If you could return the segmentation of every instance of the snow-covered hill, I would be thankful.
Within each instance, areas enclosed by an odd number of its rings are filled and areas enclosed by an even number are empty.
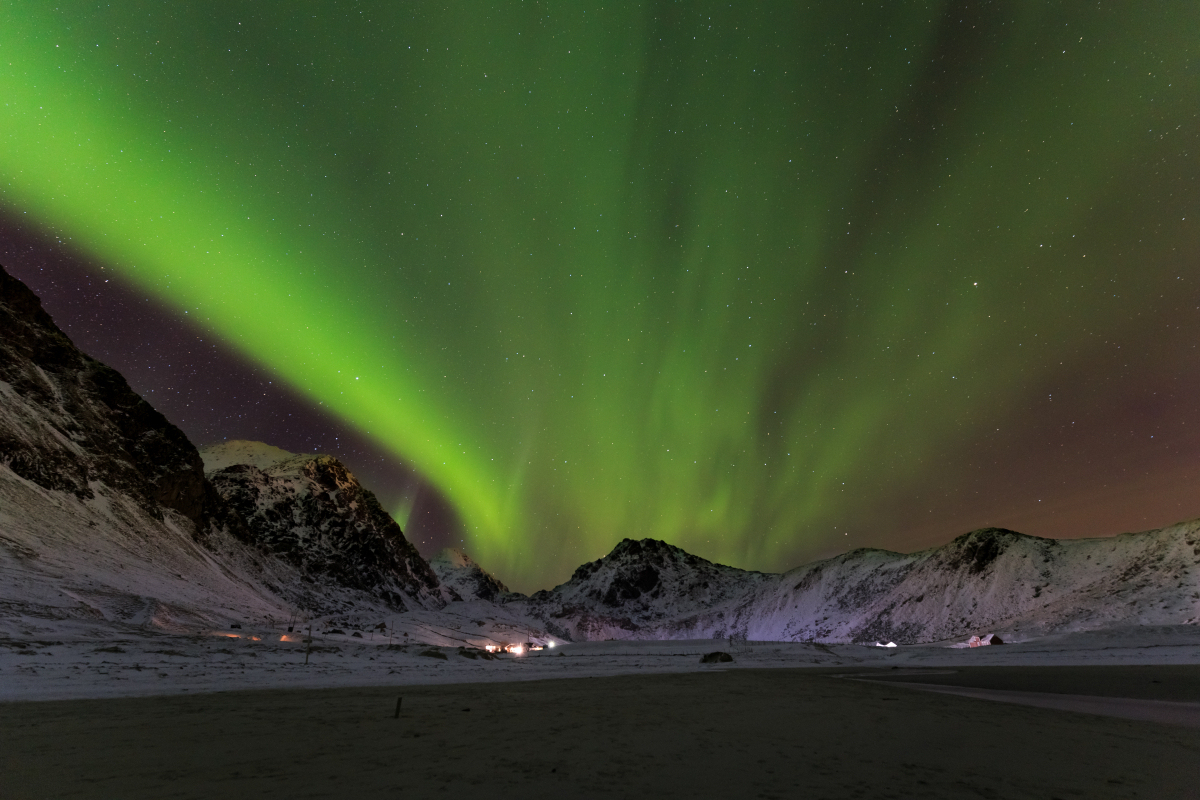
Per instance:
[[[909,555],[863,550],[786,572],[771,591],[759,592],[735,618],[751,637],[770,632],[792,639],[934,641],[985,631],[1002,631],[1018,636],[1134,625],[1169,625],[1200,621],[1200,520],[1151,531],[1097,539],[1057,540],[1029,536],[1001,529],[985,529],[962,535],[948,544]]]
[[[244,518],[204,477],[202,458],[184,434],[135,393],[118,373],[79,351],[54,323],[28,288],[0,268],[0,633],[34,634],[73,625],[108,630],[188,630],[351,610],[372,619],[412,605],[423,609],[442,605],[436,578],[370,496],[333,460],[309,459],[308,472],[285,481],[289,500],[276,510],[256,509]],[[280,558],[254,542],[260,519],[281,513],[286,509],[319,507],[343,511],[356,531],[341,563],[316,547],[312,560]],[[377,580],[379,573],[404,562],[392,583]],[[378,542],[365,541],[360,531],[373,526]],[[259,448],[254,455],[261,462],[275,448]],[[240,460],[234,447],[225,457]]]
[[[745,638],[752,640],[850,642],[889,640],[905,643],[936,641],[995,631],[1017,638],[1049,633],[1140,625],[1194,624],[1200,621],[1200,520],[1159,530],[1097,539],[1051,540],[994,528],[970,532],[943,546],[911,554],[864,549],[774,575],[744,571],[711,563],[662,542],[624,540],[604,559],[581,566],[567,583],[514,604],[558,634],[573,639]]]
[[[452,591],[460,600],[502,601],[520,596],[511,592],[506,585],[490,573],[484,570],[463,551],[456,548],[445,548],[429,560],[429,565],[437,576],[442,586]]]
[[[235,441],[207,448],[200,453],[206,465],[218,466],[206,475],[222,499],[245,521],[252,543],[300,570],[310,580],[361,590],[397,609],[443,607],[446,602],[435,574],[369,490],[365,490],[338,459],[324,455],[294,455],[262,443]]]

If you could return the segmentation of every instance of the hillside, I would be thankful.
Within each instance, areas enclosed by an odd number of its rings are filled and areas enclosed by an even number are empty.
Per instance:
[[[1158,530],[1097,539],[1052,540],[999,529],[976,530],[938,547],[910,554],[864,549],[776,574],[749,572],[711,563],[657,540],[621,541],[608,556],[581,566],[567,583],[514,603],[557,634],[574,639],[744,638],[754,640],[866,643],[881,639],[907,643],[941,641],[983,632],[1002,632],[1017,639],[1050,633],[1141,625],[1174,625],[1200,622],[1200,520]]]

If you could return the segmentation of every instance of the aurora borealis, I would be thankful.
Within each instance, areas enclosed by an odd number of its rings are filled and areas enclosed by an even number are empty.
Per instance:
[[[721,563],[774,571],[852,546],[931,546],[975,526],[1004,525],[1043,535],[1109,534],[1200,515],[1197,226],[1200,6],[1173,0],[1146,12],[1111,3],[685,3],[111,3],[7,4],[0,13],[0,202],[7,213],[89,257],[114,280],[146,292],[426,477],[459,512],[471,555],[520,590],[549,586],[625,537],[654,536]]]

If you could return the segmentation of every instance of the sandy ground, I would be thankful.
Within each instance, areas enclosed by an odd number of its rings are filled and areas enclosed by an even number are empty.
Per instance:
[[[1079,667],[1075,666],[985,666],[961,665],[956,669],[872,671],[863,674],[874,680],[912,681],[948,687],[970,687],[978,689],[1023,692],[1045,692],[1069,695],[1082,695],[1200,703],[1200,664],[1175,664],[1171,665],[1116,665]]]
[[[1184,719],[1144,713],[1149,706],[1196,714],[1200,706],[1200,634],[1196,625],[1070,634],[997,647],[962,650],[935,644],[897,648],[789,643],[698,641],[572,643],[519,657],[484,658],[464,649],[330,635],[317,638],[305,664],[305,643],[273,629],[173,635],[62,626],[57,639],[0,637],[0,748],[0,798],[321,797],[456,796],[469,791],[517,792],[532,797],[826,797],[1162,798],[1199,796],[1200,731]],[[733,652],[734,662],[704,666],[699,656],[716,648]],[[1152,722],[1105,717],[1131,707]],[[918,692],[915,683],[974,696]],[[404,697],[401,718],[392,717],[399,696]]]
[[[985,700],[1174,725],[1200,729],[1200,665],[1175,665],[1171,666],[1072,667],[1015,667],[1003,668],[969,667],[958,670],[902,670],[876,671],[841,676],[848,678]]]
[[[710,669],[704,672],[500,683],[235,692],[188,696],[3,704],[0,709],[0,795],[6,798],[411,797],[457,796],[482,791],[538,797],[790,797],[1195,798],[1200,730],[913,691],[880,683],[836,678],[845,671],[821,669]],[[1196,671],[1170,674],[1174,688],[1159,696],[1191,696],[1199,682]],[[1074,685],[1101,685],[1107,679],[1084,668],[1058,673]],[[400,719],[392,718],[398,696],[404,697]]]
[[[1041,708],[1059,710],[1182,726],[1200,729],[1200,703],[1193,703],[1099,696],[1057,694],[1046,692],[1030,692],[954,687],[892,681],[892,684],[920,690],[998,702],[1013,703]]]

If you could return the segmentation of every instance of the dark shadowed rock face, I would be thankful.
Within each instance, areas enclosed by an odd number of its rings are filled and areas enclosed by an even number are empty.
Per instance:
[[[250,464],[234,464],[208,473],[208,478],[225,503],[244,521],[252,542],[317,579],[368,592],[398,609],[443,607],[444,601],[437,577],[369,490],[364,489],[339,460],[329,456],[293,456],[261,468]],[[206,460],[219,447],[204,451]]]
[[[942,556],[946,568],[964,568],[972,574],[984,573],[1007,550],[1021,541],[1033,538],[1007,529],[999,528],[984,528],[961,535],[944,548]]]
[[[161,506],[172,508],[199,523],[205,511],[206,488],[200,456],[181,431],[135,393],[119,373],[82,353],[57,326],[41,306],[39,299],[23,284],[0,268],[0,458],[14,473],[46,489],[65,491],[88,500],[97,482],[134,499],[150,514],[161,519]]]

